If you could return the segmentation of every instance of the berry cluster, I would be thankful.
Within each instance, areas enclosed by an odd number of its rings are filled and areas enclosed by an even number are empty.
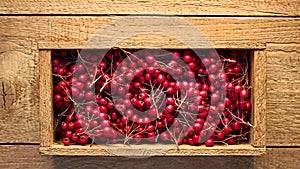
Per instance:
[[[229,51],[197,50],[160,50],[156,49],[146,50],[127,50],[115,48],[108,50],[86,50],[81,52],[74,50],[52,50],[53,92],[54,108],[56,119],[55,125],[56,139],[61,141],[64,145],[77,144],[105,144],[122,143],[126,144],[157,143],[168,143],[196,145],[203,143],[209,147],[216,143],[233,144],[248,140],[251,124],[249,123],[251,110],[249,72],[248,63],[251,58],[251,51]]]

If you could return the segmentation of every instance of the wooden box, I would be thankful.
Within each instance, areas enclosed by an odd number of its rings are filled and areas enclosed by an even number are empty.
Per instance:
[[[265,153],[266,139],[266,122],[265,124],[266,113],[266,54],[264,46],[250,45],[251,49],[248,45],[242,44],[227,45],[226,49],[249,49],[254,50],[251,66],[251,78],[252,94],[251,98],[252,102],[252,123],[255,127],[251,129],[250,136],[250,142],[236,145],[216,145],[212,147],[205,147],[204,145],[198,146],[181,145],[160,153],[164,149],[164,145],[159,144],[155,145],[147,145],[143,144],[139,145],[127,145],[113,144],[109,146],[94,145],[92,146],[88,145],[84,146],[78,145],[63,146],[54,142],[54,119],[52,95],[52,78],[51,55],[51,50],[47,49],[41,49],[39,53],[40,81],[40,136],[41,134],[40,152],[49,155],[77,155],[100,156],[115,156],[112,152],[118,150],[119,155],[130,156],[143,156],[152,155],[175,156],[201,156],[205,155],[214,156],[240,155],[247,156],[255,156]],[[132,45],[128,47],[136,47],[137,44]]]

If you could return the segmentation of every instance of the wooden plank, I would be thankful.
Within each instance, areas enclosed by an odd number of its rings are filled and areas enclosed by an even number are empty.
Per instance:
[[[53,107],[52,100],[53,96],[52,91],[53,86],[52,85],[52,72],[51,55],[51,51],[49,50],[41,50],[39,53],[39,57],[40,79],[40,103],[39,107],[40,113],[40,145],[43,146],[51,146],[54,140],[54,130],[53,123],[54,125],[53,114]]]
[[[266,51],[262,50],[257,50],[255,51],[254,52],[254,56],[252,64],[252,84],[251,84],[253,88],[252,93],[252,100],[253,106],[252,104],[254,114],[252,116],[252,120],[254,127],[252,130],[253,134],[251,136],[251,142],[253,146],[258,147],[264,147],[266,144],[266,90],[266,62],[267,60],[266,55]]]
[[[256,169],[263,169],[270,168],[270,169],[277,168],[282,168],[295,169],[299,168],[300,154],[300,148],[268,148],[266,154],[262,156],[258,157],[254,157],[253,160],[252,166]]]
[[[300,39],[298,36],[298,41],[295,43],[272,43],[267,45],[268,63],[267,69],[270,73],[268,76],[268,83],[273,84],[283,83],[288,84],[300,84],[300,58],[299,60],[300,52]]]
[[[39,154],[39,145],[20,145],[10,146],[2,145],[0,148],[0,167],[9,169],[12,168],[50,168],[86,168],[87,166],[90,168],[116,168],[114,169],[123,168],[148,168],[152,166],[159,169],[162,168],[172,168],[176,169],[201,167],[202,168],[219,168],[230,169],[235,168],[244,169],[253,168],[257,169],[274,168],[285,168],[294,169],[298,168],[300,157],[300,148],[267,148],[267,154],[253,158],[244,156],[242,157],[233,156],[221,157],[198,157],[194,156],[190,157],[163,157],[135,158],[109,157],[71,157],[49,156]]]
[[[279,145],[289,145],[300,146],[300,133],[298,129],[300,125],[300,43],[280,44],[267,44],[267,51],[268,54],[267,59],[267,70],[268,74],[267,83],[267,108],[268,112],[267,117],[267,133],[268,131],[267,138],[268,145],[276,146]]]
[[[0,34],[2,36],[34,37],[38,41],[40,49],[69,48],[83,48],[92,35],[105,28],[112,28],[103,33],[101,41],[97,41],[94,47],[109,47],[116,46],[130,48],[144,47],[179,48],[187,47],[178,41],[187,41],[194,44],[199,44],[209,41],[216,48],[264,48],[266,43],[295,43],[299,42],[299,36],[300,32],[299,28],[300,22],[300,18],[249,18],[245,17],[239,18],[203,18],[199,17],[187,18],[188,24],[177,18],[177,22],[171,22],[167,20],[173,17],[163,17],[159,19],[151,17],[145,18],[136,17],[123,20],[117,20],[123,17],[59,17],[35,16],[17,17],[12,16],[10,17],[2,17],[0,21],[0,27],[3,31]],[[178,34],[183,36],[178,39],[164,35],[158,36],[161,31],[166,29],[168,33],[174,29],[179,30]],[[189,33],[186,29],[197,28],[207,38],[200,38],[194,33]],[[130,37],[121,33],[128,31],[134,32],[134,30],[140,30]],[[146,39],[144,34],[149,34],[150,30],[150,34]],[[117,44],[112,42],[120,40]]]
[[[181,145],[177,147],[174,145],[163,145],[159,144],[155,145],[131,145],[115,144],[113,145],[102,146],[100,145],[93,145],[91,148],[89,145],[85,146],[75,145],[70,146],[56,145],[49,147],[41,147],[40,150],[43,154],[50,155],[61,155],[72,156],[76,155],[93,156],[127,156],[131,157],[138,156],[152,156],[156,155],[169,156],[226,156],[230,155],[249,156],[255,156],[260,155],[265,153],[265,148],[254,148],[249,144],[242,144],[231,146],[220,145],[216,145],[212,147],[205,147],[205,145],[197,146]]]
[[[295,0],[275,0],[277,1],[267,0],[263,1],[257,0],[249,1],[227,0],[220,1],[216,0],[209,1],[187,0],[166,0],[162,1],[158,0],[116,0],[112,1],[104,0],[93,0],[85,2],[78,0],[66,1],[52,0],[51,2],[44,0],[39,1],[31,0],[21,0],[13,1],[5,0],[0,3],[1,14],[102,14],[156,14],[179,15],[243,15],[247,16],[251,15],[264,16],[299,16],[299,1]]]
[[[0,38],[0,83],[1,89],[0,96],[2,101],[0,101],[0,143],[14,143],[31,142],[36,143],[38,142],[37,138],[39,134],[38,127],[39,127],[38,112],[38,72],[37,61],[38,57],[37,52],[37,45],[34,40],[26,38],[1,37]]]

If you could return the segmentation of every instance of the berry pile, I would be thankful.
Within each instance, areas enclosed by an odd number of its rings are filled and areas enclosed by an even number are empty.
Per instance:
[[[84,145],[89,144],[111,144],[115,143],[130,144],[171,143],[178,145],[182,144],[199,145],[203,143],[209,147],[216,143],[229,144],[236,144],[249,140],[251,107],[250,96],[250,78],[249,61],[251,57],[251,51],[230,51],[226,50],[217,52],[212,50],[160,50],[156,49],[146,50],[126,50],[118,48],[107,50],[86,50],[80,52],[76,50],[52,50],[53,98],[55,117],[55,127],[56,139],[65,145],[76,144]]]

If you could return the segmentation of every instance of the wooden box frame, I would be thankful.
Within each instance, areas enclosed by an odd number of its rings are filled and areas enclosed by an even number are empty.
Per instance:
[[[212,147],[205,147],[204,145],[198,146],[181,145],[177,148],[175,147],[161,154],[156,155],[173,156],[192,156],[207,155],[212,156],[235,155],[254,156],[264,154],[266,150],[265,146],[266,144],[266,67],[266,51],[262,48],[254,45],[254,54],[253,61],[251,64],[251,74],[252,78],[251,80],[252,88],[251,97],[253,105],[252,110],[252,122],[255,127],[251,129],[250,136],[250,143],[244,144],[225,146],[227,145],[216,145]],[[102,148],[101,145],[86,146],[76,145],[65,146],[54,143],[54,136],[53,123],[54,119],[52,101],[52,78],[51,55],[51,50],[40,50],[39,55],[40,77],[40,151],[42,154],[53,155],[70,155],[72,156],[77,155],[100,156],[116,156],[105,149]],[[122,147],[123,153],[126,154],[127,150],[130,150],[130,155],[139,156],[147,155],[149,151],[158,151],[165,145],[158,145],[153,146],[145,145],[134,145]],[[112,150],[120,148],[120,145],[111,145]],[[249,46],[245,47],[249,49]]]

